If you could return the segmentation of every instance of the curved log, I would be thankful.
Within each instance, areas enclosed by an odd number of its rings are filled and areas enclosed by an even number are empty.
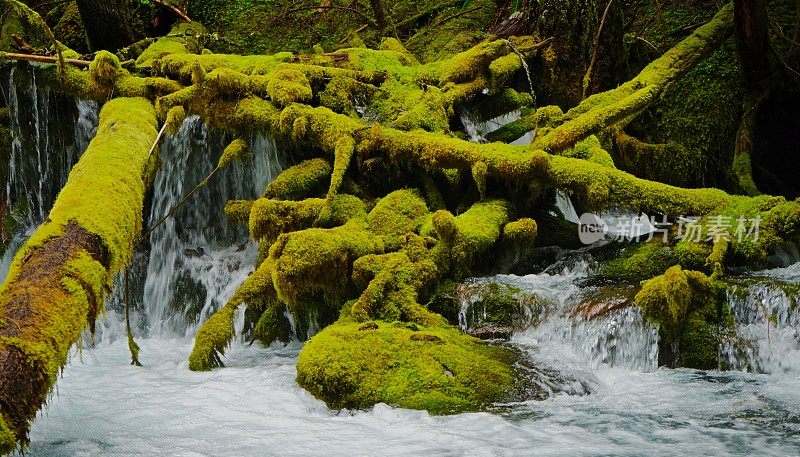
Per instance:
[[[155,110],[147,100],[122,98],[108,102],[101,112],[97,135],[72,171],[47,220],[16,255],[6,282],[0,288],[0,453],[12,452],[17,444],[26,445],[30,422],[44,402],[67,358],[70,348],[88,325],[93,331],[94,319],[102,309],[104,294],[109,289],[114,277],[129,262],[135,240],[141,229],[150,147],[156,136]]]

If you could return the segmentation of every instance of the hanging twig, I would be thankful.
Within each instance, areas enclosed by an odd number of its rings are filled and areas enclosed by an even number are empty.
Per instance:
[[[220,170],[219,165],[212,170],[210,174],[179,201],[170,211],[151,227],[141,236],[140,241],[148,239],[151,233],[173,215],[199,190],[206,185],[213,176]]]
[[[134,339],[130,323],[130,311],[129,288],[129,283],[128,279],[129,273],[127,269],[125,272],[124,284],[125,304],[125,318],[129,349],[131,354],[131,365],[138,366],[142,366],[138,358],[139,350],[140,348]]]
[[[447,22],[451,20],[470,13],[478,10],[482,9],[482,6],[477,6],[470,9],[462,11],[446,17],[438,21],[435,25],[442,25]]]

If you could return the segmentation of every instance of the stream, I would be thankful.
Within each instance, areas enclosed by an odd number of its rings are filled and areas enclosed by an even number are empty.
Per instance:
[[[471,278],[466,284],[494,283],[510,285],[540,300],[529,324],[514,333],[510,341],[536,368],[531,376],[547,398],[494,406],[487,412],[441,416],[379,404],[367,411],[333,411],[295,383],[295,364],[303,343],[250,345],[239,336],[224,358],[225,368],[199,374],[188,370],[187,361],[196,328],[227,300],[252,270],[258,251],[243,228],[230,226],[221,210],[228,199],[255,199],[291,160],[269,137],[255,135],[247,139],[254,153],[252,159],[224,171],[138,248],[129,275],[133,321],[143,367],[131,366],[124,325],[121,287],[108,299],[106,315],[99,320],[94,340],[87,335],[72,354],[49,400],[32,427],[28,456],[162,455],[193,456],[296,455],[675,455],[799,455],[800,443],[800,264],[733,278],[728,294],[736,324],[735,334],[719,351],[733,371],[710,371],[658,368],[658,330],[644,321],[637,307],[623,306],[589,319],[574,312],[584,297],[595,290],[587,282],[594,263],[590,255],[578,254],[534,274]],[[96,104],[69,100],[36,89],[35,74],[27,65],[14,68],[8,88],[14,140],[8,184],[9,207],[17,208],[12,242],[0,268],[4,278],[13,252],[46,216],[71,167],[86,147],[98,120]],[[209,130],[197,117],[189,117],[176,135],[167,138],[161,149],[162,166],[156,177],[147,225],[159,220],[183,195],[210,172],[231,136]],[[494,128],[463,117],[476,139]],[[575,210],[563,193],[556,202],[563,214]],[[497,125],[519,118],[518,112],[492,121]],[[472,309],[468,297],[462,304],[465,323]],[[244,319],[241,309],[236,320],[237,335],[241,335]],[[70,132],[57,131],[56,125],[70,125]]]

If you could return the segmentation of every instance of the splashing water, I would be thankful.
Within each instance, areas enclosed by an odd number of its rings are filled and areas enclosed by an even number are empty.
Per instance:
[[[120,317],[121,287],[117,288],[93,346],[86,341],[82,351],[74,350],[54,395],[32,427],[30,456],[113,455],[233,456],[274,454],[291,455],[531,455],[616,455],[627,454],[788,455],[800,454],[800,374],[791,329],[798,329],[796,294],[790,286],[800,281],[800,264],[766,273],[730,292],[739,341],[751,341],[731,351],[731,367],[771,374],[657,369],[657,334],[635,307],[623,306],[589,317],[574,311],[596,290],[586,282],[592,263],[580,259],[557,264],[537,275],[503,275],[475,280],[506,283],[542,298],[547,305],[532,325],[514,335],[511,342],[554,377],[544,381],[551,394],[547,400],[495,406],[494,413],[461,414],[442,417],[380,405],[366,411],[332,411],[297,385],[295,367],[301,344],[263,348],[235,339],[225,358],[226,368],[204,373],[188,372],[187,360],[196,326],[226,301],[251,270],[257,252],[242,229],[228,226],[221,209],[228,199],[257,198],[282,167],[283,158],[275,144],[263,135],[247,139],[255,153],[252,161],[221,173],[178,214],[151,234],[149,245],[137,252],[129,277],[140,339],[142,367],[132,367]],[[209,173],[230,137],[207,129],[198,118],[188,118],[176,136],[167,138],[160,154],[163,162],[156,180],[148,225],[160,219],[181,197]],[[17,158],[30,157],[36,167],[19,163],[7,189],[19,185],[34,192],[32,208],[48,210],[48,183],[39,184],[39,170],[66,178],[66,166],[44,150],[75,151],[65,161],[77,160],[96,124],[96,106],[71,104],[72,120],[68,146],[56,145],[55,124],[38,121],[38,138],[24,120],[13,134],[21,144]],[[37,101],[50,96],[49,116],[55,116],[54,95],[38,90]],[[241,308],[234,319],[237,335],[242,333],[244,313]],[[567,196],[560,201],[564,210],[572,205]],[[37,180],[22,179],[29,171]],[[19,71],[12,81],[22,81]]]
[[[736,325],[735,334],[724,343],[720,352],[730,369],[778,375],[800,376],[800,286],[800,263],[789,267],[759,273],[759,277],[746,279],[744,284],[731,286],[728,291],[728,299]]]
[[[230,225],[222,210],[228,200],[258,198],[267,184],[280,172],[281,166],[275,143],[263,136],[248,139],[254,155],[243,164],[233,164],[219,172],[206,187],[197,192],[178,212],[153,231],[150,237],[150,251],[143,288],[143,314],[140,318],[151,335],[188,337],[194,335],[198,325],[228,300],[235,290],[251,272],[257,255],[257,246],[248,241],[246,229]],[[149,222],[151,226],[161,220],[177,203],[212,171],[221,153],[230,140],[229,136],[209,131],[198,116],[188,117],[177,134],[166,138],[161,151],[162,165],[156,177],[154,197]]]
[[[44,220],[52,206],[60,189],[64,186],[70,171],[88,145],[98,124],[98,107],[95,102],[83,100],[75,101],[40,87],[36,82],[36,66],[20,64],[10,68],[5,92],[9,109],[10,127],[12,141],[8,164],[8,174],[5,186],[5,206],[12,222],[12,232],[5,234],[9,239],[0,261],[0,280],[4,280],[14,256],[27,239]]]

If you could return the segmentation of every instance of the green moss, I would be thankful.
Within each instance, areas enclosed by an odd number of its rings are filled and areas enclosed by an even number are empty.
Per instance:
[[[252,208],[254,204],[254,201],[246,200],[236,200],[232,201],[227,201],[224,211],[230,222],[234,224],[242,224],[247,225],[249,224],[250,214]]]
[[[186,117],[186,112],[183,106],[176,106],[168,110],[165,122],[166,126],[166,132],[172,135],[176,134],[182,125]]]
[[[223,366],[220,355],[223,355],[234,335],[234,330],[233,321],[235,313],[235,307],[225,306],[212,316],[201,326],[196,335],[193,350],[189,358],[189,369],[193,371],[206,371],[212,368]]]
[[[17,443],[16,435],[14,433],[6,424],[4,418],[0,414],[0,453],[5,454],[11,454],[15,450]]]
[[[448,265],[456,278],[461,278],[467,275],[475,267],[482,255],[488,252],[499,238],[502,230],[508,221],[508,203],[502,200],[488,200],[475,204],[458,217],[454,217],[446,211],[438,211],[434,214],[433,225],[442,245],[437,247],[440,265]]]
[[[274,263],[272,276],[279,299],[288,305],[293,312],[303,313],[310,309],[324,310],[326,306],[338,309],[347,297],[353,293],[353,284],[351,278],[352,265],[355,260],[365,255],[384,251],[384,245],[380,238],[369,232],[365,223],[358,220],[352,220],[343,226],[330,229],[313,228],[282,235],[270,250],[270,258]]]
[[[334,154],[335,158],[333,171],[331,177],[331,183],[327,195],[329,200],[337,194],[343,182],[346,173],[355,152],[355,140],[351,137],[344,136],[338,140],[336,145]]]
[[[120,76],[122,71],[120,62],[116,55],[104,50],[97,53],[89,68],[89,78],[90,82],[94,87],[95,91],[109,90]]]
[[[519,251],[533,246],[535,242],[538,232],[538,227],[535,220],[528,218],[523,218],[505,225],[503,229],[503,236],[506,241],[510,243]]]
[[[634,244],[626,248],[619,257],[603,263],[598,272],[600,276],[616,280],[623,280],[637,282],[657,276],[672,266],[678,264],[678,259],[670,247],[659,240],[655,240],[651,242]]]
[[[329,181],[333,170],[329,162],[321,158],[317,158],[304,161],[285,170],[279,174],[277,178],[266,187],[264,197],[283,200],[294,200],[321,195]]]
[[[511,354],[504,349],[485,345],[453,328],[434,328],[422,327],[416,331],[382,322],[375,322],[370,325],[355,323],[339,323],[328,327],[309,341],[301,353],[297,364],[298,383],[333,408],[368,408],[380,402],[407,408],[424,409],[436,414],[454,413],[480,409],[501,398],[512,383]]]
[[[207,73],[220,68],[226,68],[247,75],[265,75],[275,70],[282,63],[292,61],[292,52],[282,52],[274,55],[255,55],[245,56],[226,54],[204,54],[200,55],[188,54],[174,54],[164,57],[161,62],[161,73],[175,76],[184,81],[190,81],[195,68],[198,64]]]
[[[246,141],[242,139],[236,139],[227,146],[223,152],[218,162],[217,168],[223,168],[235,161],[240,161],[252,155],[250,148]]]
[[[180,21],[172,28],[169,34],[160,38],[150,45],[145,50],[136,60],[136,65],[145,68],[151,68],[156,60],[172,54],[183,54],[192,53],[199,54],[202,50],[199,40],[200,36],[207,33],[204,27],[200,24],[196,22],[188,23]]]
[[[79,52],[88,52],[88,43],[83,23],[78,10],[77,2],[73,1],[67,4],[61,17],[53,28],[53,32],[64,45]]]
[[[328,199],[315,222],[316,226],[324,228],[330,228],[343,225],[353,219],[365,219],[367,214],[365,203],[360,198],[347,194],[338,194],[331,199]]]
[[[409,256],[415,257],[413,250],[380,255],[367,255],[357,260],[353,266],[353,280],[360,285],[366,283],[366,288],[359,298],[352,304],[350,316],[354,320],[363,322],[372,319],[409,322],[425,326],[446,326],[444,318],[429,311],[418,302],[418,291],[423,289],[437,278],[438,271],[430,258],[424,256],[413,261]]]
[[[730,314],[724,301],[719,299],[720,289],[703,273],[681,269],[678,265],[670,268],[662,275],[645,282],[642,289],[636,296],[635,301],[641,308],[646,319],[659,325],[659,364],[705,369],[718,367],[719,327],[727,323],[726,315]]]
[[[388,244],[395,244],[403,235],[416,232],[420,226],[423,217],[428,214],[427,205],[418,190],[403,189],[392,193],[381,199],[368,215],[367,220],[369,230],[373,233],[384,237]]]
[[[287,201],[266,199],[262,198],[254,202],[249,212],[249,227],[251,236],[256,240],[265,240],[272,243],[280,234],[292,232],[311,227],[319,216],[326,203],[324,199],[308,199],[300,201]]]
[[[305,75],[299,71],[294,69],[277,69],[272,73],[267,86],[267,91],[272,101],[281,106],[286,106],[294,102],[305,103],[310,101],[313,95],[311,87],[309,82]]]
[[[92,330],[95,317],[102,311],[103,297],[115,276],[129,261],[141,227],[148,155],[157,133],[154,109],[146,100],[118,98],[108,103],[102,109],[96,135],[71,172],[48,217],[15,256],[6,281],[0,288],[0,326],[4,329],[0,344],[4,351],[16,351],[30,367],[24,375],[32,387],[21,390],[18,403],[11,405],[16,438],[25,441],[29,421],[33,419],[67,359],[69,349],[89,323]],[[9,413],[4,409],[5,420]]]
[[[253,337],[259,340],[263,345],[268,345],[275,341],[279,341],[283,343],[288,343],[292,337],[290,325],[285,315],[286,307],[283,303],[275,302],[266,309],[253,328]]]

